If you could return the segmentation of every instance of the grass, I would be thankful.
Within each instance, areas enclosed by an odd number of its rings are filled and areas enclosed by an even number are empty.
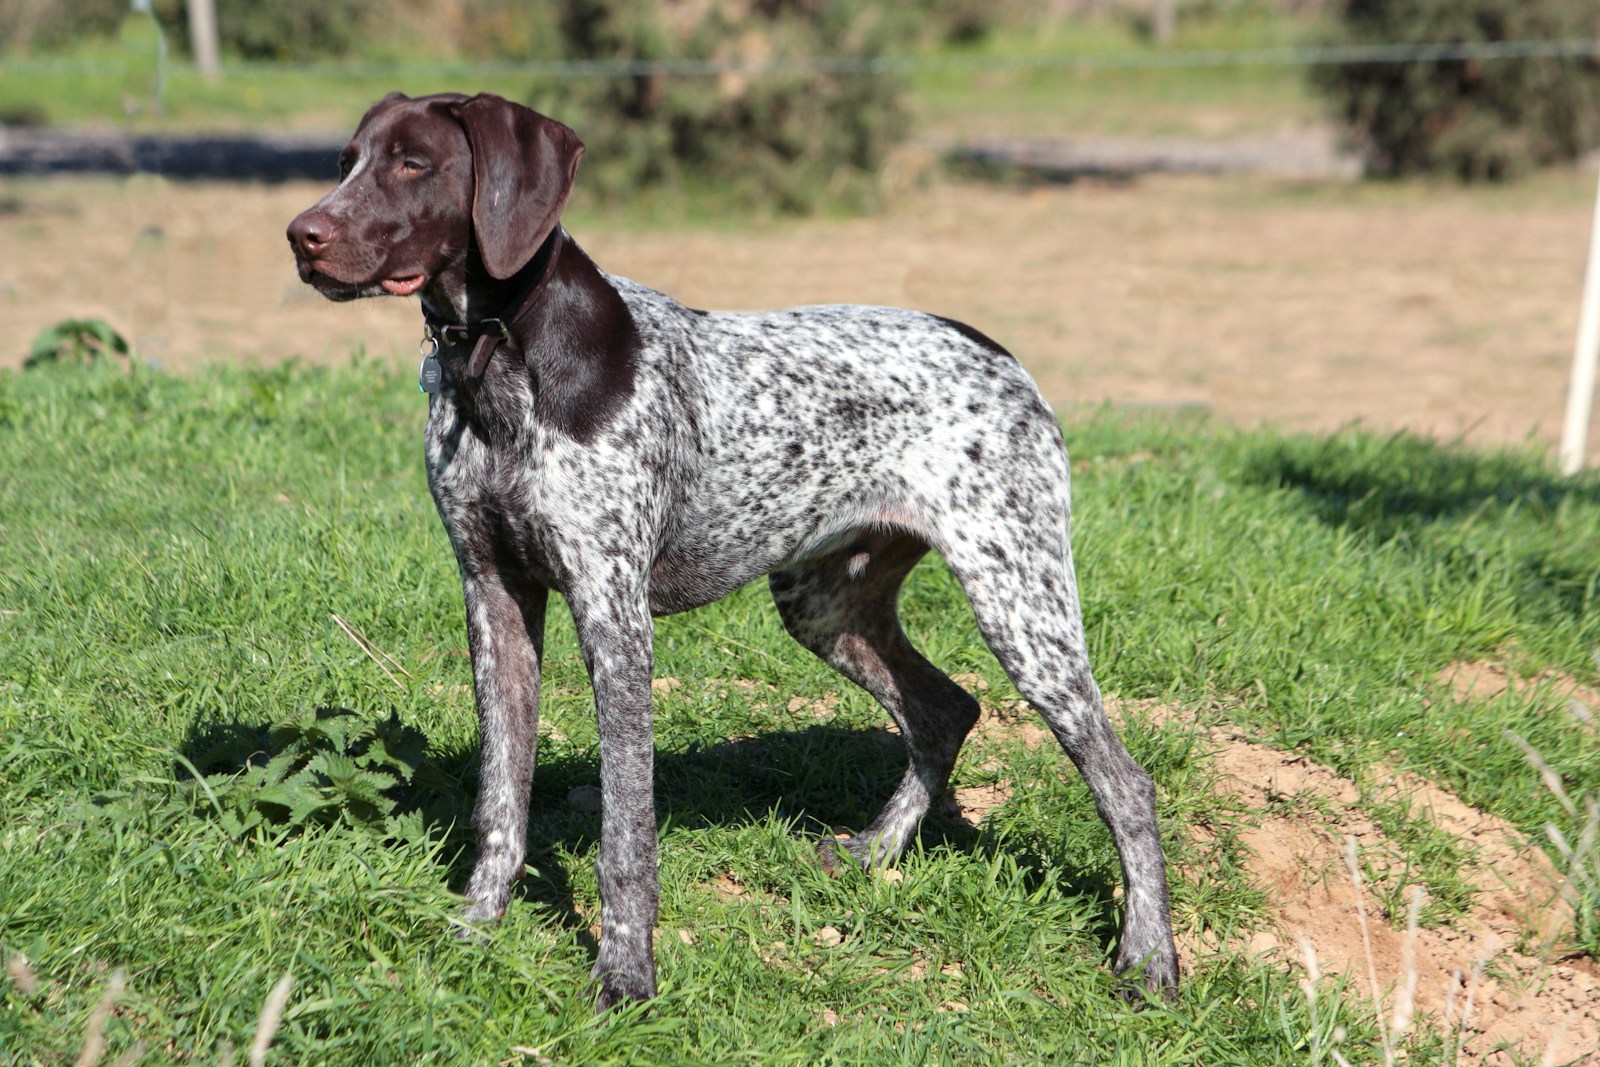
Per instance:
[[[1115,855],[1084,788],[1059,753],[979,737],[962,758],[958,785],[993,780],[995,759],[1022,789],[978,828],[935,816],[896,879],[824,876],[809,857],[813,838],[870,818],[903,766],[879,711],[787,640],[760,587],[657,626],[656,696],[662,855],[661,998],[649,1009],[596,1020],[584,982],[594,951],[596,816],[566,798],[597,779],[596,729],[569,619],[553,611],[528,864],[506,921],[485,944],[461,944],[446,935],[471,854],[463,822],[475,779],[469,667],[454,568],[421,475],[422,404],[405,372],[359,358],[340,368],[217,369],[191,378],[64,364],[0,377],[0,952],[25,976],[0,1000],[0,1065],[69,1062],[116,971],[127,985],[103,1025],[110,1061],[142,1045],[146,1062],[217,1062],[250,1044],[272,986],[294,976],[270,1063],[1303,1063],[1324,1057],[1335,1039],[1351,1063],[1376,1060],[1379,1040],[1370,1010],[1329,984],[1311,1006],[1290,974],[1227,952],[1202,960],[1177,1001],[1137,1013],[1114,998],[1106,969],[1117,913]],[[1550,822],[1576,843],[1600,774],[1594,737],[1538,686],[1483,702],[1455,698],[1438,673],[1454,661],[1493,657],[1530,676],[1549,668],[1593,685],[1600,632],[1600,484],[1557,479],[1540,456],[1462,451],[1400,436],[1293,437],[1102,412],[1070,413],[1080,565],[1093,653],[1106,690],[1225,714],[1243,729],[1353,773],[1381,762],[1422,772],[1537,835]],[[1260,904],[1230,838],[1191,832],[1227,821],[1191,732],[1135,719],[1126,740],[1159,784],[1180,926],[1249,929]],[[1011,697],[946,570],[931,562],[915,571],[904,601],[907,632],[944,668],[982,675],[994,700]],[[1421,832],[1398,840],[1420,870],[1457,861]],[[1589,900],[1573,936],[1594,952],[1594,858],[1587,854]],[[1565,790],[1553,795],[1508,730],[1541,752]],[[266,745],[292,755],[271,774],[239,758]],[[1410,1053],[1439,1059],[1439,1038],[1413,1031]]]
[[[921,134],[936,144],[975,135],[1081,136],[1096,135],[1216,137],[1268,133],[1317,121],[1323,114],[1298,67],[1278,66],[1212,68],[976,70],[961,65],[989,60],[1093,58],[1155,52],[1150,40],[1124,19],[1100,17],[1061,19],[1045,27],[1003,28],[976,46],[943,46],[925,54],[935,64],[908,77],[908,89]],[[133,124],[145,129],[348,129],[385,92],[488,91],[527,100],[535,88],[533,78],[498,67],[438,59],[435,50],[424,63],[386,59],[350,65],[301,68],[237,61],[227,64],[225,78],[209,83],[180,61],[168,65],[163,116],[142,116]],[[0,114],[55,124],[128,123],[122,107],[124,56],[115,41],[82,41],[64,55],[12,61],[0,83]],[[1301,43],[1315,32],[1315,22],[1256,10],[1185,18],[1173,49],[1221,50],[1276,47]]]
[[[1081,60],[1082,69],[995,70],[933,69],[911,75],[912,99],[924,133],[937,142],[977,136],[1064,137],[1104,136],[1216,138],[1270,134],[1319,122],[1325,115],[1301,68],[1286,65],[1117,68],[1093,65],[1112,56],[1151,56],[1162,51],[1126,19],[1090,17],[1067,19],[1026,32],[1001,31],[975,47],[943,51],[939,58],[968,62],[990,59]],[[1315,21],[1255,10],[1180,19],[1179,32],[1168,51],[1236,51],[1290,47],[1307,43],[1318,30]]]

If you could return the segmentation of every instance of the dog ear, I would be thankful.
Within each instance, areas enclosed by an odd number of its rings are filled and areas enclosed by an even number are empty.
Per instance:
[[[475,175],[472,220],[479,252],[491,276],[505,280],[525,266],[555,229],[572,189],[584,146],[575,133],[563,124],[498,96],[483,93],[462,102],[456,110],[469,142]]]

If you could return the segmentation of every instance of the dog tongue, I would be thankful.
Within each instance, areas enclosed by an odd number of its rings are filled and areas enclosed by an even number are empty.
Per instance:
[[[413,294],[421,288],[425,279],[425,275],[420,274],[416,275],[382,280],[381,285],[388,292],[395,295],[405,296]]]

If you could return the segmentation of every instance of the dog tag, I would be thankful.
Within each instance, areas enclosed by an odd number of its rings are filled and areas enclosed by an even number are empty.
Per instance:
[[[419,369],[419,391],[430,395],[439,393],[441,378],[441,367],[439,361],[433,353],[429,353],[422,359]]]

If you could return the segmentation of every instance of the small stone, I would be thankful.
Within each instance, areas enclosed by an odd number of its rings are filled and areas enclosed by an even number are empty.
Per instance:
[[[597,813],[601,811],[603,806],[602,793],[598,787],[590,785],[584,785],[573,788],[566,797],[567,804],[575,810],[586,813]]]
[[[841,932],[830,924],[820,929],[813,935],[813,939],[819,946],[827,948],[835,947],[841,944],[844,938]]]

